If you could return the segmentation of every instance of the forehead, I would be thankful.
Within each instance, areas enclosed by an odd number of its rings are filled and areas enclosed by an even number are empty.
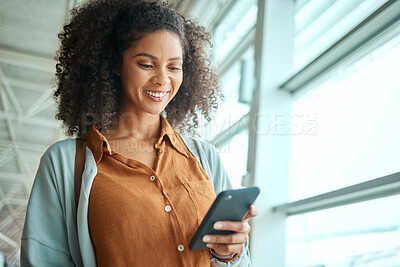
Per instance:
[[[145,34],[141,39],[134,43],[132,47],[127,50],[132,50],[132,52],[139,52],[137,53],[145,52],[157,56],[165,55],[170,56],[182,56],[183,50],[181,41],[178,35],[169,31],[158,31],[151,33]]]

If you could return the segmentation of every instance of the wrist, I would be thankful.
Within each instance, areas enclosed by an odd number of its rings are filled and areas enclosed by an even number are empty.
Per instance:
[[[215,257],[218,259],[224,260],[228,260],[233,259],[236,253],[232,253],[227,255],[222,255],[217,253],[215,250],[211,249],[210,248],[210,253]]]

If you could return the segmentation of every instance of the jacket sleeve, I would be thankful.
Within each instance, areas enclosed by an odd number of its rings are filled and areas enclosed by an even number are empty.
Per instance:
[[[66,222],[66,217],[71,215],[72,209],[68,194],[64,191],[71,188],[65,188],[66,184],[61,183],[59,178],[66,173],[61,170],[66,167],[61,164],[62,156],[58,148],[50,148],[42,157],[40,163],[33,185],[27,209],[23,233],[21,240],[21,266],[39,266],[43,267],[50,266],[79,266],[81,262],[74,262],[71,254],[70,243],[76,237],[71,237],[68,232]],[[68,175],[71,172],[67,171]],[[76,261],[77,257],[74,257]]]
[[[215,190],[217,194],[222,191],[232,189],[232,186],[227,173],[224,167],[221,159],[219,153],[215,147],[211,147],[210,156],[212,165],[211,170],[213,174],[213,182]],[[229,262],[220,262],[217,258],[213,257],[211,259],[211,267],[218,266],[241,267],[246,267],[251,266],[250,257],[248,247],[248,242],[246,242],[244,248],[237,258]]]
[[[196,146],[201,150],[199,154],[202,164],[202,165],[206,172],[212,176],[211,178],[216,194],[220,193],[222,191],[232,189],[232,186],[227,173],[224,167],[218,151],[216,148],[208,144],[202,142]],[[246,242],[244,248],[237,258],[233,260],[228,262],[224,262],[220,261],[214,256],[210,255],[210,262],[212,267],[218,267],[222,266],[233,267],[247,267],[251,266],[250,257],[248,247],[248,242]]]

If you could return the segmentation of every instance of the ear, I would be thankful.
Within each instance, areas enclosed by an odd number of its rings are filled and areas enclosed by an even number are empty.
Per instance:
[[[115,75],[120,76],[120,68],[116,68],[111,71],[115,74]]]
[[[116,52],[114,50],[112,53],[113,56],[112,63],[113,68],[112,71],[115,75],[120,76],[121,72],[121,63],[119,58],[118,57]]]

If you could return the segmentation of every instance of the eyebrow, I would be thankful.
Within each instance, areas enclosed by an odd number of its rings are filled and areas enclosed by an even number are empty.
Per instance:
[[[158,58],[152,55],[145,53],[140,53],[136,55],[133,57],[137,57],[141,56],[150,58],[156,60],[158,60]],[[170,58],[168,61],[182,60],[182,57],[173,57],[175,58]]]

